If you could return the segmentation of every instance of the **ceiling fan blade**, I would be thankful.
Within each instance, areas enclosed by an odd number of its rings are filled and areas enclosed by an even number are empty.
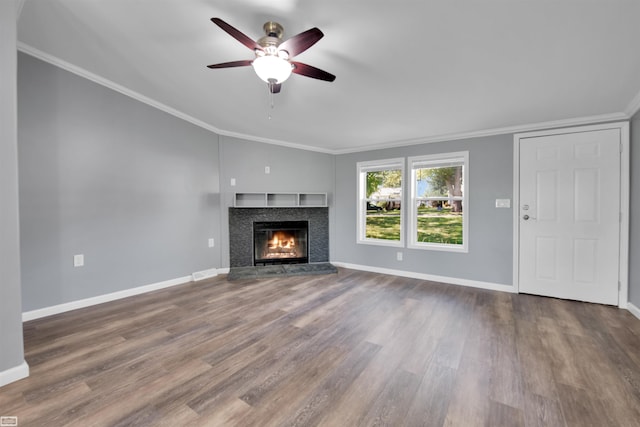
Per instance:
[[[255,51],[257,49],[262,51],[262,47],[256,42],[237,29],[219,18],[214,17],[210,19],[213,22],[237,40],[244,45],[250,49]]]
[[[238,61],[234,61],[216,64],[209,65],[206,67],[212,69],[221,68],[230,68],[235,67],[248,66],[252,64],[253,60],[240,60]]]
[[[270,93],[275,94],[280,92],[281,91],[281,87],[282,85],[278,83],[274,83],[271,82],[269,83],[269,87]]]
[[[290,58],[303,52],[320,40],[324,35],[320,29],[314,27],[295,36],[285,41],[279,45],[279,50],[286,50],[289,54]]]
[[[336,76],[320,69],[306,64],[294,61],[290,61],[294,66],[292,71],[293,73],[321,80],[332,82],[335,80]]]

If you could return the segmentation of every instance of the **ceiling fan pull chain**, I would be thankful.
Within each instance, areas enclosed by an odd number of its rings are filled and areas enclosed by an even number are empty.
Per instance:
[[[269,107],[268,115],[268,119],[271,120],[272,118],[271,112],[273,109],[273,94],[270,89],[270,87],[271,86],[267,85],[268,91],[268,96],[269,96],[268,100],[270,108]]]
[[[269,120],[273,119],[272,118],[271,112],[274,108],[274,92],[273,88],[276,83],[275,79],[269,79],[268,85],[267,86],[269,93],[269,97],[270,111],[268,117]]]

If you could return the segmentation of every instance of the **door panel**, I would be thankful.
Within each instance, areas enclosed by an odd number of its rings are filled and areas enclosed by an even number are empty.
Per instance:
[[[536,195],[537,203],[537,219],[541,221],[557,221],[558,205],[558,177],[557,171],[537,171]]]
[[[596,268],[598,261],[597,255],[598,251],[598,239],[584,239],[574,239],[574,253],[573,272],[575,281],[579,283],[594,284],[597,279]]]
[[[536,267],[535,276],[537,280],[557,280],[558,277],[557,272],[557,239],[550,237],[536,237],[536,250],[535,263]]]
[[[520,139],[519,266],[519,288],[521,292],[614,305],[618,303],[618,292],[620,189],[620,129],[601,130],[526,138]]]
[[[584,222],[599,223],[599,210],[600,188],[599,184],[600,180],[598,169],[593,168],[589,169],[578,169],[574,171],[574,222]]]

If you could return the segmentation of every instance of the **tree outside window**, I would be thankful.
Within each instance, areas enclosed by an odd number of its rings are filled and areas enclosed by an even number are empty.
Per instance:
[[[403,188],[404,158],[370,162],[358,162],[359,186],[358,211],[359,215],[358,234],[358,242],[376,244],[397,246],[402,244],[403,238],[402,206]]]
[[[468,205],[466,195],[466,181],[468,152],[460,152],[409,158],[411,170],[411,187],[412,201],[410,216],[410,233],[409,246],[415,248],[449,250],[467,252],[468,220]]]

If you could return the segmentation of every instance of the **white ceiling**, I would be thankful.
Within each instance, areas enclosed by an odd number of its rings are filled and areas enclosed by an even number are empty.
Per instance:
[[[25,0],[18,23],[19,49],[136,97],[221,134],[334,153],[580,123],[627,118],[640,107],[640,0],[406,0],[398,3],[386,0],[232,0]],[[209,18],[218,16],[255,40],[263,35],[262,24],[271,19],[285,26],[285,39],[313,27],[319,27],[326,37],[295,59],[337,75],[336,82],[330,83],[295,75],[286,81],[271,110],[267,88],[250,67],[210,70],[208,64],[252,58],[252,52],[211,22]]]

